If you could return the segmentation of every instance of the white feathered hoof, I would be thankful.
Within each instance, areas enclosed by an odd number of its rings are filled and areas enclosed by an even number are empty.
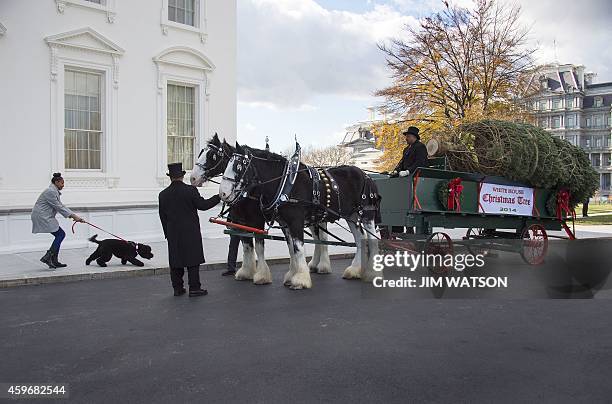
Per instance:
[[[269,269],[266,271],[260,271],[256,273],[255,274],[253,278],[253,283],[257,285],[262,285],[271,284],[272,282],[271,271],[270,273]]]
[[[285,273],[283,282],[284,286],[290,286],[291,282],[291,278],[293,277],[294,273],[292,270],[289,271]]]
[[[347,267],[344,272],[342,277],[347,280],[354,279],[360,279],[361,277],[361,268],[359,267],[354,266],[350,265],[352,266]]]
[[[248,280],[252,280],[253,278],[253,273],[243,267],[242,267],[236,272],[235,276],[235,280],[241,281]]]
[[[290,288],[295,290],[304,289],[311,289],[312,285],[310,274],[309,272],[299,272],[294,275],[291,279],[290,284]]]
[[[332,273],[331,266],[329,263],[325,264],[326,263],[319,263],[319,264],[317,267],[317,274],[330,274]]]
[[[310,273],[314,273],[318,272],[317,264],[316,264],[312,261],[308,263],[308,266]]]

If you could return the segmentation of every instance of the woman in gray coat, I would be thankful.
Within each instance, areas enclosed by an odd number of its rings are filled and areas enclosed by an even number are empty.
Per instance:
[[[61,191],[64,187],[64,180],[60,173],[54,173],[49,187],[40,194],[32,210],[31,218],[33,226],[32,233],[50,233],[54,236],[54,240],[50,248],[40,260],[51,268],[61,268],[67,266],[58,261],[58,256],[61,244],[65,236],[65,233],[55,217],[58,212],[67,218],[71,218],[76,221],[83,222],[84,220],[75,214],[62,203],[60,199]]]

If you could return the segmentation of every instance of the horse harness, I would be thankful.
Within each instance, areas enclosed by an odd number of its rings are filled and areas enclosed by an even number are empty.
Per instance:
[[[336,181],[327,169],[307,166],[310,177],[312,181],[312,204],[314,208],[309,219],[307,225],[314,225],[329,220],[334,221],[340,219],[340,195],[338,185]],[[331,209],[332,197],[335,192],[337,200],[337,212]]]

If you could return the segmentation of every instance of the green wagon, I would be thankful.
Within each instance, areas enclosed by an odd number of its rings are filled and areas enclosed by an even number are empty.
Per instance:
[[[532,188],[503,178],[474,173],[466,173],[433,168],[419,168],[409,177],[391,178],[385,175],[372,174],[382,198],[380,209],[381,216],[380,229],[385,238],[395,238],[421,241],[423,249],[441,252],[453,250],[453,242],[448,234],[441,232],[433,232],[433,228],[453,229],[458,228],[467,229],[463,240],[479,240],[489,249],[498,249],[519,252],[526,262],[533,265],[543,262],[548,246],[548,230],[566,230],[568,239],[574,239],[574,233],[565,222],[572,217],[551,213],[547,205],[556,190]],[[414,233],[405,231],[404,228],[414,229]],[[506,241],[519,239],[519,243]],[[473,243],[466,243],[470,247],[475,248]]]

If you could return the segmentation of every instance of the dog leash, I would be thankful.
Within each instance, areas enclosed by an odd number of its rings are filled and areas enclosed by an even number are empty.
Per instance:
[[[83,223],[89,224],[89,225],[106,233],[114,237],[127,243],[129,243],[129,241],[124,239],[123,238],[116,235],[97,226],[91,223],[84,220],[83,219]],[[73,235],[75,232],[74,226],[78,223],[80,222],[75,221],[72,226],[72,231]]]

